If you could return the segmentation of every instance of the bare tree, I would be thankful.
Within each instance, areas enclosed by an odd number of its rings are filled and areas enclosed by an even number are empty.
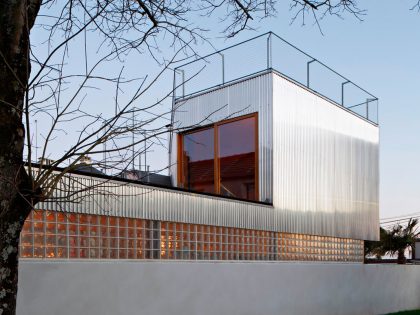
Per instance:
[[[275,2],[271,0],[203,0],[199,1],[177,0],[170,1],[110,0],[97,1],[83,0],[31,0],[19,1],[5,0],[0,3],[0,249],[0,314],[15,314],[18,276],[18,248],[20,232],[27,216],[37,203],[54,198],[54,190],[63,189],[61,183],[65,175],[77,168],[86,155],[93,157],[93,166],[108,172],[130,168],[134,160],[154,143],[163,144],[162,135],[168,132],[166,117],[172,113],[160,104],[172,96],[172,89],[160,93],[159,98],[152,101],[147,95],[177,62],[196,56],[196,42],[206,41],[206,23],[192,23],[216,17],[221,18],[224,36],[231,37],[243,30],[252,28],[252,20],[264,18],[275,14]],[[326,15],[339,15],[347,12],[359,18],[365,11],[358,9],[355,0],[319,1],[291,0],[291,9],[295,11],[294,19],[313,13],[316,23]],[[107,193],[105,187],[81,187],[77,192],[65,189],[64,200],[77,202],[76,197],[81,190]],[[158,73],[145,75],[143,68],[144,55],[151,57],[159,67]],[[104,105],[94,104],[91,95],[100,96],[100,89],[114,92]],[[33,137],[34,121],[43,121],[40,144]],[[138,59],[137,75],[123,66],[130,59]],[[54,160],[44,165],[52,155],[51,145],[59,141],[63,151],[54,153]],[[78,58],[71,57],[77,48]],[[32,164],[39,159],[40,165]],[[38,36],[34,42],[33,33]]]
[[[349,14],[353,16],[357,19],[361,21],[366,12],[365,10],[359,7],[356,0],[292,0],[290,7],[293,12],[294,10],[294,15],[292,18],[292,23],[296,21],[299,17],[304,26],[308,17],[317,25],[321,33],[322,33],[320,22],[326,16],[334,16],[342,18],[343,14]]]

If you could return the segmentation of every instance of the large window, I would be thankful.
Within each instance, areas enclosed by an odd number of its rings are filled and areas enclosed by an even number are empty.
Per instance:
[[[257,115],[254,114],[220,122],[208,127],[185,133],[180,135],[180,161],[179,182],[180,186],[195,191],[213,193],[248,200],[254,200],[258,199],[257,136]]]
[[[214,156],[215,152],[214,147],[214,128],[210,128],[202,130],[186,134],[183,137],[183,165],[184,165],[182,174],[184,179],[185,188],[196,191],[212,193],[215,193],[214,180]]]

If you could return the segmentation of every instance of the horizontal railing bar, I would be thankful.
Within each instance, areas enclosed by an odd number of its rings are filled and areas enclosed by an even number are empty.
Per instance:
[[[362,91],[373,98],[367,98],[367,102],[376,101],[378,100],[378,98],[366,90],[333,69],[289,42],[275,33],[270,31],[227,47],[186,63],[174,68],[174,71],[180,71],[179,69],[200,61],[211,62],[204,59],[220,54],[221,53],[249,42],[272,35],[290,47],[311,59],[308,63],[316,62],[345,81],[344,84],[350,83],[361,91]],[[284,76],[284,74],[276,69],[276,67],[269,66],[269,67],[231,80],[214,85],[211,87],[205,88],[180,97],[175,96],[174,100],[185,99],[192,97],[221,86],[225,86],[262,73],[268,70],[278,72]],[[336,101],[310,87],[309,89],[336,103]],[[340,105],[344,108],[349,109],[366,104],[366,100],[365,102],[347,107]],[[362,117],[373,123],[378,123],[357,113],[354,113],[358,116]],[[287,76],[288,78],[297,83],[302,84],[303,83],[291,77]]]
[[[342,78],[343,79],[348,81],[361,90],[373,97],[376,98],[374,95],[362,88],[355,83],[339,73],[322,62],[305,52],[289,42],[281,37],[275,33],[272,33],[273,35],[279,39],[293,48],[297,50],[306,56],[313,59],[314,60],[326,68]]]
[[[216,51],[207,55],[191,61],[174,68],[174,69],[178,69],[186,66],[204,59],[220,53],[222,52],[241,45],[267,35],[273,32],[267,32],[265,33],[246,40],[233,45],[227,47],[223,49],[219,50]]]

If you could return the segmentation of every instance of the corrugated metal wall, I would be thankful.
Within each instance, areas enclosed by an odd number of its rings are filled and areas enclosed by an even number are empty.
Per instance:
[[[272,202],[272,169],[271,171],[272,160],[272,73],[265,73],[200,95],[194,97],[181,100],[176,103],[176,109],[174,117],[174,128],[187,128],[207,125],[219,121],[252,113],[258,112],[259,140],[259,195],[261,201]],[[177,164],[177,151],[176,136],[174,136],[172,144],[171,167],[171,174],[174,185],[177,183],[176,174]]]
[[[276,74],[273,74],[273,187],[273,205],[282,215],[283,228],[287,231],[328,235],[362,235],[367,239],[377,239],[379,232],[379,131],[378,127],[345,110],[310,91]]]
[[[55,192],[55,197],[62,198],[66,195],[66,191],[73,192],[79,190],[84,191],[71,196],[70,200],[44,202],[37,205],[38,209],[79,213],[139,218],[152,220],[169,221],[250,229],[273,231],[293,231],[294,226],[288,219],[294,217],[298,222],[304,220],[306,214],[302,212],[296,212],[286,211],[267,205],[228,199],[224,198],[149,186],[132,183],[127,183],[79,175],[67,175],[62,182],[60,187]],[[335,229],[331,234],[329,229],[319,229],[317,234],[356,239],[366,239],[368,235],[364,229]],[[314,227],[309,225],[298,228],[300,233],[313,234]],[[346,219],[338,214],[336,220],[341,221]],[[325,216],[326,222],[328,222],[328,216]],[[94,189],[87,190],[87,186]]]
[[[102,194],[87,195],[78,203],[45,203],[40,206],[44,209],[122,216],[158,220],[308,234],[375,240],[379,238],[379,166],[379,132],[378,127],[360,118],[303,87],[291,82],[275,73],[266,73],[177,103],[178,108],[175,114],[175,128],[209,124],[216,121],[255,112],[259,112],[259,150],[260,194],[261,200],[273,200],[273,206],[265,205],[129,183],[106,182],[102,179],[73,175],[61,189],[101,183]],[[176,183],[176,141],[172,141],[173,153],[171,158],[173,179]]]

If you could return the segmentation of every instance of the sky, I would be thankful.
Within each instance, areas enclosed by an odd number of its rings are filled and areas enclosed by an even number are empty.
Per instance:
[[[212,31],[206,34],[213,46],[219,49],[268,31],[272,31],[350,79],[379,98],[380,152],[380,217],[383,218],[410,213],[420,212],[420,69],[420,12],[409,9],[414,5],[414,1],[403,0],[393,1],[372,0],[360,2],[360,7],[367,10],[362,22],[349,15],[343,15],[344,20],[336,17],[327,17],[321,21],[322,34],[310,20],[304,27],[299,19],[290,25],[292,14],[288,9],[287,1],[279,1],[277,16],[263,21],[251,21],[251,25],[256,30],[243,32],[231,39],[221,38],[217,21],[210,21],[207,25]],[[127,60],[125,71],[137,72],[141,75],[155,73],[159,69],[151,64],[145,55],[143,60]],[[152,169],[159,169],[168,162],[163,148],[156,148],[147,156]],[[151,101],[156,91],[170,90],[172,86],[172,79],[170,74],[163,76],[145,99]],[[100,93],[94,91],[90,97],[94,99],[99,111],[111,98],[105,87]],[[62,140],[65,135],[60,135],[54,149],[63,153],[65,141]],[[215,51],[207,44],[198,45],[197,50],[204,54]],[[81,47],[76,46],[67,53],[77,55]],[[41,42],[42,38],[35,33],[32,39],[33,43]],[[40,134],[47,123],[41,119]],[[227,69],[234,64],[226,60]],[[111,72],[118,73],[119,69],[107,69]],[[168,99],[162,107],[169,106]],[[252,52],[242,51],[243,56]],[[113,112],[109,108],[103,112]],[[253,62],[260,62],[251,58]]]
[[[360,7],[367,10],[362,22],[349,15],[344,15],[343,19],[328,17],[321,21],[322,34],[310,21],[304,27],[299,19],[290,25],[292,15],[286,5],[279,7],[277,17],[269,19],[257,24],[257,30],[243,33],[228,43],[239,41],[271,30],[350,79],[379,98],[380,152],[380,218],[386,218],[403,214],[420,212],[420,33],[420,12],[410,9],[413,5],[413,1],[363,1]],[[226,42],[221,40],[215,45],[219,48],[226,46]]]
[[[330,66],[379,97],[380,150],[380,217],[385,218],[402,214],[420,212],[420,71],[420,12],[409,10],[413,3],[409,1],[364,1],[362,5],[368,10],[363,22],[359,22],[351,17],[346,17],[344,21],[330,18],[322,22],[323,35],[313,26],[302,27],[298,25],[287,26],[287,13],[276,19],[268,22],[263,29],[270,29],[291,41],[297,46],[322,60]]]
[[[303,27],[299,20],[290,25],[292,15],[286,6],[279,7],[277,17],[258,24],[258,30],[253,32],[244,32],[231,42],[238,41],[270,30],[274,32],[350,79],[379,98],[380,152],[380,218],[386,218],[404,214],[420,212],[420,32],[420,12],[410,9],[415,1],[361,1],[361,8],[368,10],[362,21],[344,14],[343,19],[328,17],[321,21],[322,34],[316,26],[309,22]],[[216,47],[224,47],[223,42]]]

